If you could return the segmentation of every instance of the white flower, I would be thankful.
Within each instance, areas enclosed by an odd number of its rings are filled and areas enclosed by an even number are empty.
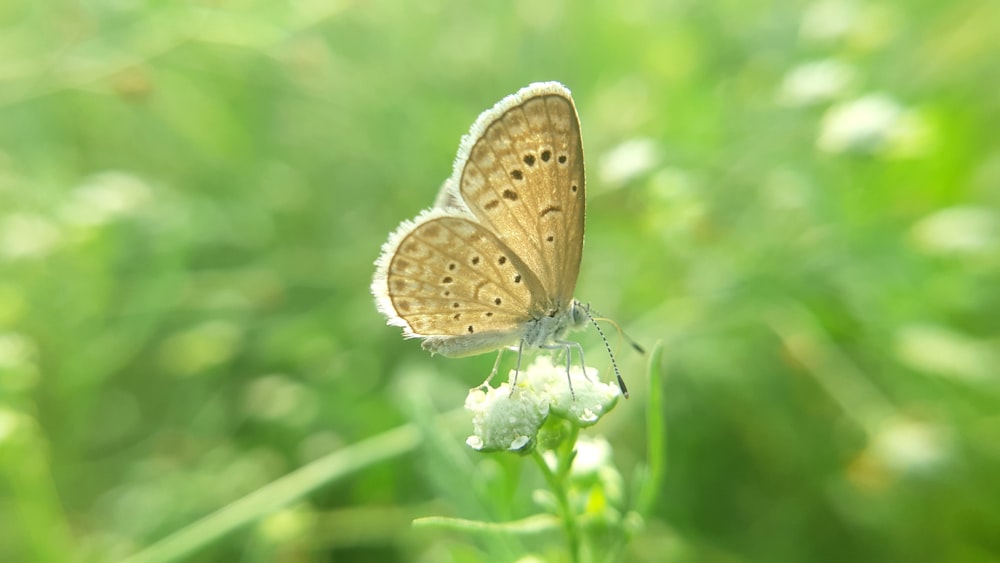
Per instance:
[[[972,384],[995,384],[999,377],[995,367],[1000,361],[1000,354],[995,349],[995,345],[988,340],[976,338],[941,326],[930,324],[912,324],[902,327],[897,333],[895,339],[895,352],[898,359],[904,364],[914,369],[941,377],[950,378]]]
[[[624,184],[654,168],[659,160],[659,149],[654,140],[642,138],[634,138],[626,141],[611,149],[601,156],[599,169],[602,181],[606,185],[617,185]]]
[[[590,437],[581,435],[576,445],[576,454],[571,471],[575,475],[596,475],[602,468],[613,466],[612,459],[612,447],[604,437]]]
[[[994,252],[1000,238],[1000,218],[989,208],[966,206],[957,206],[940,210],[918,222],[911,231],[911,238],[923,252],[933,255],[987,255]]]
[[[497,388],[475,389],[470,391],[465,404],[466,409],[473,413],[474,434],[467,439],[466,443],[474,449],[488,451],[503,450],[520,451],[530,444],[548,415],[548,405],[536,395],[524,390],[516,389],[512,395],[506,383]]]
[[[859,10],[857,5],[853,2],[841,0],[823,0],[808,7],[801,23],[801,33],[804,38],[819,41],[826,41],[838,39],[847,35],[855,25],[859,17]]]
[[[152,189],[138,177],[122,172],[110,171],[94,175],[72,190],[67,201],[61,209],[61,216],[69,223],[77,225],[99,225],[107,223],[116,218],[133,213],[152,199]]]
[[[926,153],[933,144],[933,132],[929,123],[919,113],[905,108],[887,94],[868,94],[858,99],[838,104],[830,108],[823,116],[817,145],[820,150],[832,153],[853,152],[877,154],[892,157],[914,157]]]
[[[907,418],[889,419],[874,437],[870,450],[885,466],[900,473],[917,473],[936,469],[952,457],[952,437],[947,428],[930,423]]]
[[[0,224],[0,255],[13,259],[40,258],[49,255],[58,246],[62,239],[62,234],[56,226],[49,220],[39,215],[26,213],[18,213],[7,216]]]
[[[26,422],[28,422],[27,417],[20,412],[9,408],[0,406],[0,445],[3,445],[6,441],[15,439],[20,431],[29,426]]]
[[[550,413],[581,427],[593,425],[617,403],[620,393],[617,385],[598,381],[596,369],[588,368],[586,374],[577,366],[570,368],[571,392],[565,366],[554,366],[549,356],[540,356],[535,362],[518,374],[511,370],[510,380],[496,388],[476,389],[470,391],[465,404],[466,409],[473,413],[474,434],[465,441],[471,448],[484,451],[508,450],[523,451],[534,445],[538,432]],[[516,375],[517,383],[512,392],[510,391]]]
[[[780,103],[792,106],[810,105],[828,101],[836,98],[845,93],[855,80],[855,73],[853,67],[836,59],[826,59],[807,63],[795,67],[786,74],[778,91],[778,99]]]
[[[801,22],[800,35],[805,41],[822,44],[847,42],[853,49],[873,50],[885,44],[897,33],[899,18],[895,9],[881,3],[861,2],[854,0],[821,0],[807,7]]]
[[[570,378],[568,382],[565,365],[554,366],[549,356],[540,356],[525,372],[525,385],[533,387],[547,402],[553,413],[569,420],[580,427],[592,426],[601,416],[615,405],[620,395],[620,388],[615,383],[603,383],[598,378],[598,372],[595,368],[587,367],[585,372],[577,366],[572,366],[569,371]]]

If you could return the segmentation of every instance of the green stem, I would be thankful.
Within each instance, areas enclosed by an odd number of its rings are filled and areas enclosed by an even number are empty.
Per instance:
[[[570,502],[567,484],[569,472],[575,455],[575,444],[580,430],[574,426],[568,437],[557,449],[557,464],[555,472],[551,469],[538,449],[533,450],[532,456],[538,464],[556,499],[559,507],[561,521],[567,538],[570,562],[577,563],[581,560],[581,540],[575,512]]]

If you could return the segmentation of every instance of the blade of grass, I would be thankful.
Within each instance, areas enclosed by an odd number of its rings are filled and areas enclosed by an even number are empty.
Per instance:
[[[647,457],[645,470],[635,505],[638,512],[644,517],[648,515],[654,504],[660,491],[666,460],[666,432],[663,408],[663,400],[661,362],[663,346],[662,342],[657,342],[650,356],[648,367],[649,381],[647,393]]]
[[[325,456],[259,489],[180,530],[126,559],[126,563],[156,563],[180,560],[231,532],[281,508],[310,492],[324,485],[347,476],[373,464],[401,455],[416,448],[422,441],[422,436],[415,425],[404,425]]]

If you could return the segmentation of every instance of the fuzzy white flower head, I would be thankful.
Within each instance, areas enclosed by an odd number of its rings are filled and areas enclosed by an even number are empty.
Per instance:
[[[803,17],[800,31],[803,37],[815,41],[829,41],[839,39],[847,35],[858,20],[859,8],[854,2],[841,0],[822,0],[809,6]]]
[[[565,366],[554,366],[550,357],[540,356],[535,362],[518,374],[511,370],[510,380],[496,388],[472,389],[467,397],[465,406],[473,415],[474,434],[465,441],[470,447],[483,451],[524,451],[534,445],[538,431],[551,413],[581,427],[592,425],[615,405],[621,394],[617,385],[603,383],[597,380],[597,369],[587,368],[587,374],[577,366],[570,369],[571,391],[567,381]],[[511,393],[511,387],[516,374],[517,384]]]
[[[0,221],[0,258],[19,259],[42,258],[52,253],[63,239],[63,234],[53,222],[40,215],[28,213],[14,213],[7,216]]]
[[[70,192],[68,200],[60,209],[62,217],[69,223],[82,226],[96,226],[111,222],[115,218],[134,213],[150,202],[153,197],[152,189],[139,177],[121,171],[108,171],[93,176]]]
[[[525,371],[524,386],[531,386],[547,400],[552,412],[582,427],[590,426],[614,406],[621,395],[617,384],[601,382],[598,378],[598,371],[594,368],[586,367],[586,373],[578,366],[572,366],[569,371],[572,391],[567,381],[565,366],[554,366],[550,357],[542,355]]]
[[[604,437],[581,435],[576,444],[576,453],[571,470],[574,475],[597,475],[602,468],[613,467],[612,452],[611,445]]]
[[[875,436],[870,447],[877,458],[888,467],[901,473],[917,473],[937,470],[952,457],[952,435],[946,427],[911,419],[900,418],[887,421]]]
[[[506,450],[515,451],[523,450],[532,443],[537,432],[548,416],[548,405],[536,395],[521,389],[516,389],[511,393],[509,384],[505,383],[496,388],[476,389],[470,390],[465,403],[465,408],[473,413],[474,434],[466,440],[467,445],[477,450],[486,451]]]
[[[837,98],[849,88],[855,80],[855,72],[853,68],[844,62],[834,59],[826,59],[802,64],[794,68],[786,74],[778,92],[778,101],[788,106],[805,106],[823,102]]]
[[[654,140],[643,138],[634,138],[626,141],[606,152],[600,159],[600,175],[605,185],[619,185],[624,184],[649,171],[655,167],[659,160],[659,148]]]
[[[838,153],[854,149],[863,152],[872,152],[881,148],[889,137],[892,130],[898,122],[904,110],[894,99],[883,94],[874,94],[837,105],[828,110],[822,119],[820,135],[817,141],[818,147],[827,152]]]
[[[842,153],[849,152],[895,158],[912,158],[926,154],[935,144],[936,136],[930,122],[917,111],[903,106],[886,94],[875,93],[857,99],[840,103],[828,109],[822,118],[817,146],[820,150],[830,153]]]
[[[930,255],[951,256],[991,256],[1000,244],[1000,215],[985,207],[965,206],[957,206],[940,210],[921,220],[911,230],[911,238],[921,250]]]

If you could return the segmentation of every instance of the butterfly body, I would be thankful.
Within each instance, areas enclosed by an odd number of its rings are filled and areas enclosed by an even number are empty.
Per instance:
[[[534,348],[566,347],[561,340],[567,331],[587,322],[586,308],[573,298],[582,253],[585,206],[584,164],[578,116],[568,88],[554,82],[531,84],[482,113],[461,143],[451,177],[444,183],[433,207],[399,226],[383,247],[372,286],[378,309],[409,338],[423,338],[422,348],[450,357],[468,356],[509,347]]]
[[[424,350],[450,357],[461,357],[475,355],[500,349],[521,346],[525,348],[542,348],[555,341],[561,340],[564,335],[572,329],[579,328],[587,321],[585,316],[581,322],[574,312],[561,312],[553,311],[550,316],[532,317],[523,321],[522,330],[488,332],[465,336],[426,336],[421,345]],[[574,300],[574,307],[579,304]]]

